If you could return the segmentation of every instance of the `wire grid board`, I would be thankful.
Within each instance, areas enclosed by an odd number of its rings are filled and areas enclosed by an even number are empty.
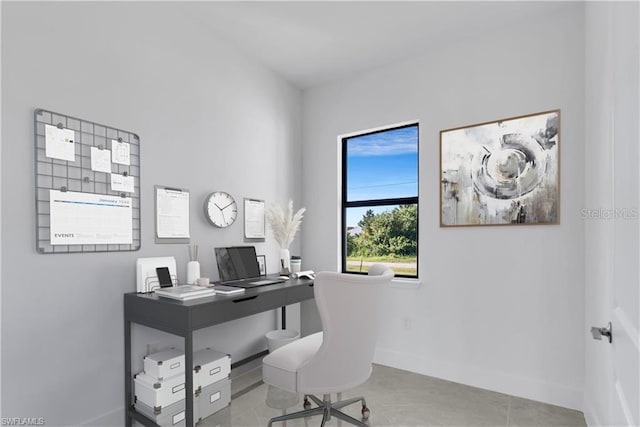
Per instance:
[[[140,197],[140,141],[138,136],[134,133],[70,116],[41,109],[36,109],[34,115],[35,145],[35,160],[36,234],[36,245],[38,253],[44,254],[61,253],[104,252],[133,251],[140,249],[141,244]],[[84,244],[52,245],[50,234],[50,190],[56,190],[126,197],[131,197],[132,225],[132,244]],[[111,190],[111,174],[92,170],[91,165],[91,148],[110,149],[112,140],[128,143],[130,148],[130,165],[111,163],[111,172],[134,177],[134,193],[123,193]],[[69,161],[46,157],[45,152],[46,143],[45,130],[47,124],[60,128],[74,130],[75,160]]]

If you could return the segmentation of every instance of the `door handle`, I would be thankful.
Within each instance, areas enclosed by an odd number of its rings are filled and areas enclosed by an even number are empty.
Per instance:
[[[598,340],[602,340],[602,336],[604,336],[608,338],[609,343],[613,342],[612,341],[612,325],[610,321],[607,326],[608,327],[593,327],[591,328],[591,332],[593,339]]]

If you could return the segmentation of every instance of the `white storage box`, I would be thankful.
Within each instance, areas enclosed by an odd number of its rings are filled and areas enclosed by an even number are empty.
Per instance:
[[[196,390],[203,388],[218,381],[228,378],[231,368],[230,355],[208,348],[194,352],[193,358],[194,372],[193,376],[194,388]]]
[[[208,417],[229,405],[231,396],[231,381],[227,378],[202,388],[201,392],[197,398],[198,414],[200,420]]]
[[[159,380],[144,373],[140,373],[134,376],[134,393],[137,400],[157,410],[164,408],[177,402],[185,398],[185,375],[183,374]]]
[[[135,410],[152,420],[162,427],[186,427],[185,399],[161,409],[155,409],[139,401],[135,403]],[[199,418],[197,399],[194,399],[194,420],[198,420]]]
[[[148,355],[144,357],[144,372],[149,376],[160,380],[180,374],[184,374],[185,370],[185,359],[183,351],[172,348]]]

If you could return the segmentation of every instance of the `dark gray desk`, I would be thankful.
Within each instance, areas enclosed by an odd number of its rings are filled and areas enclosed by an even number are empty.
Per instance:
[[[193,331],[258,313],[283,307],[283,328],[285,323],[285,306],[313,298],[313,280],[291,280],[286,282],[249,289],[241,294],[225,296],[221,295],[186,301],[180,301],[159,297],[154,294],[129,293],[124,295],[124,304],[125,370],[124,374],[125,392],[125,426],[130,427],[133,419],[147,426],[158,426],[154,422],[136,411],[133,406],[133,378],[131,358],[131,324],[136,323],[173,334],[184,338],[185,350],[185,367],[193,366]],[[186,426],[193,426],[193,393],[188,391],[193,390],[193,369],[186,369]]]

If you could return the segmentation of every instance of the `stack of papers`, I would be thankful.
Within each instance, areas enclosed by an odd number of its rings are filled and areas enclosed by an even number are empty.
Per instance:
[[[243,293],[246,289],[237,287],[222,285],[218,284],[219,285],[214,285],[215,292],[220,294],[227,295],[239,293]]]
[[[214,295],[216,293],[214,289],[191,285],[182,285],[180,286],[162,288],[157,288],[154,292],[160,296],[180,300],[188,300],[206,297]]]

